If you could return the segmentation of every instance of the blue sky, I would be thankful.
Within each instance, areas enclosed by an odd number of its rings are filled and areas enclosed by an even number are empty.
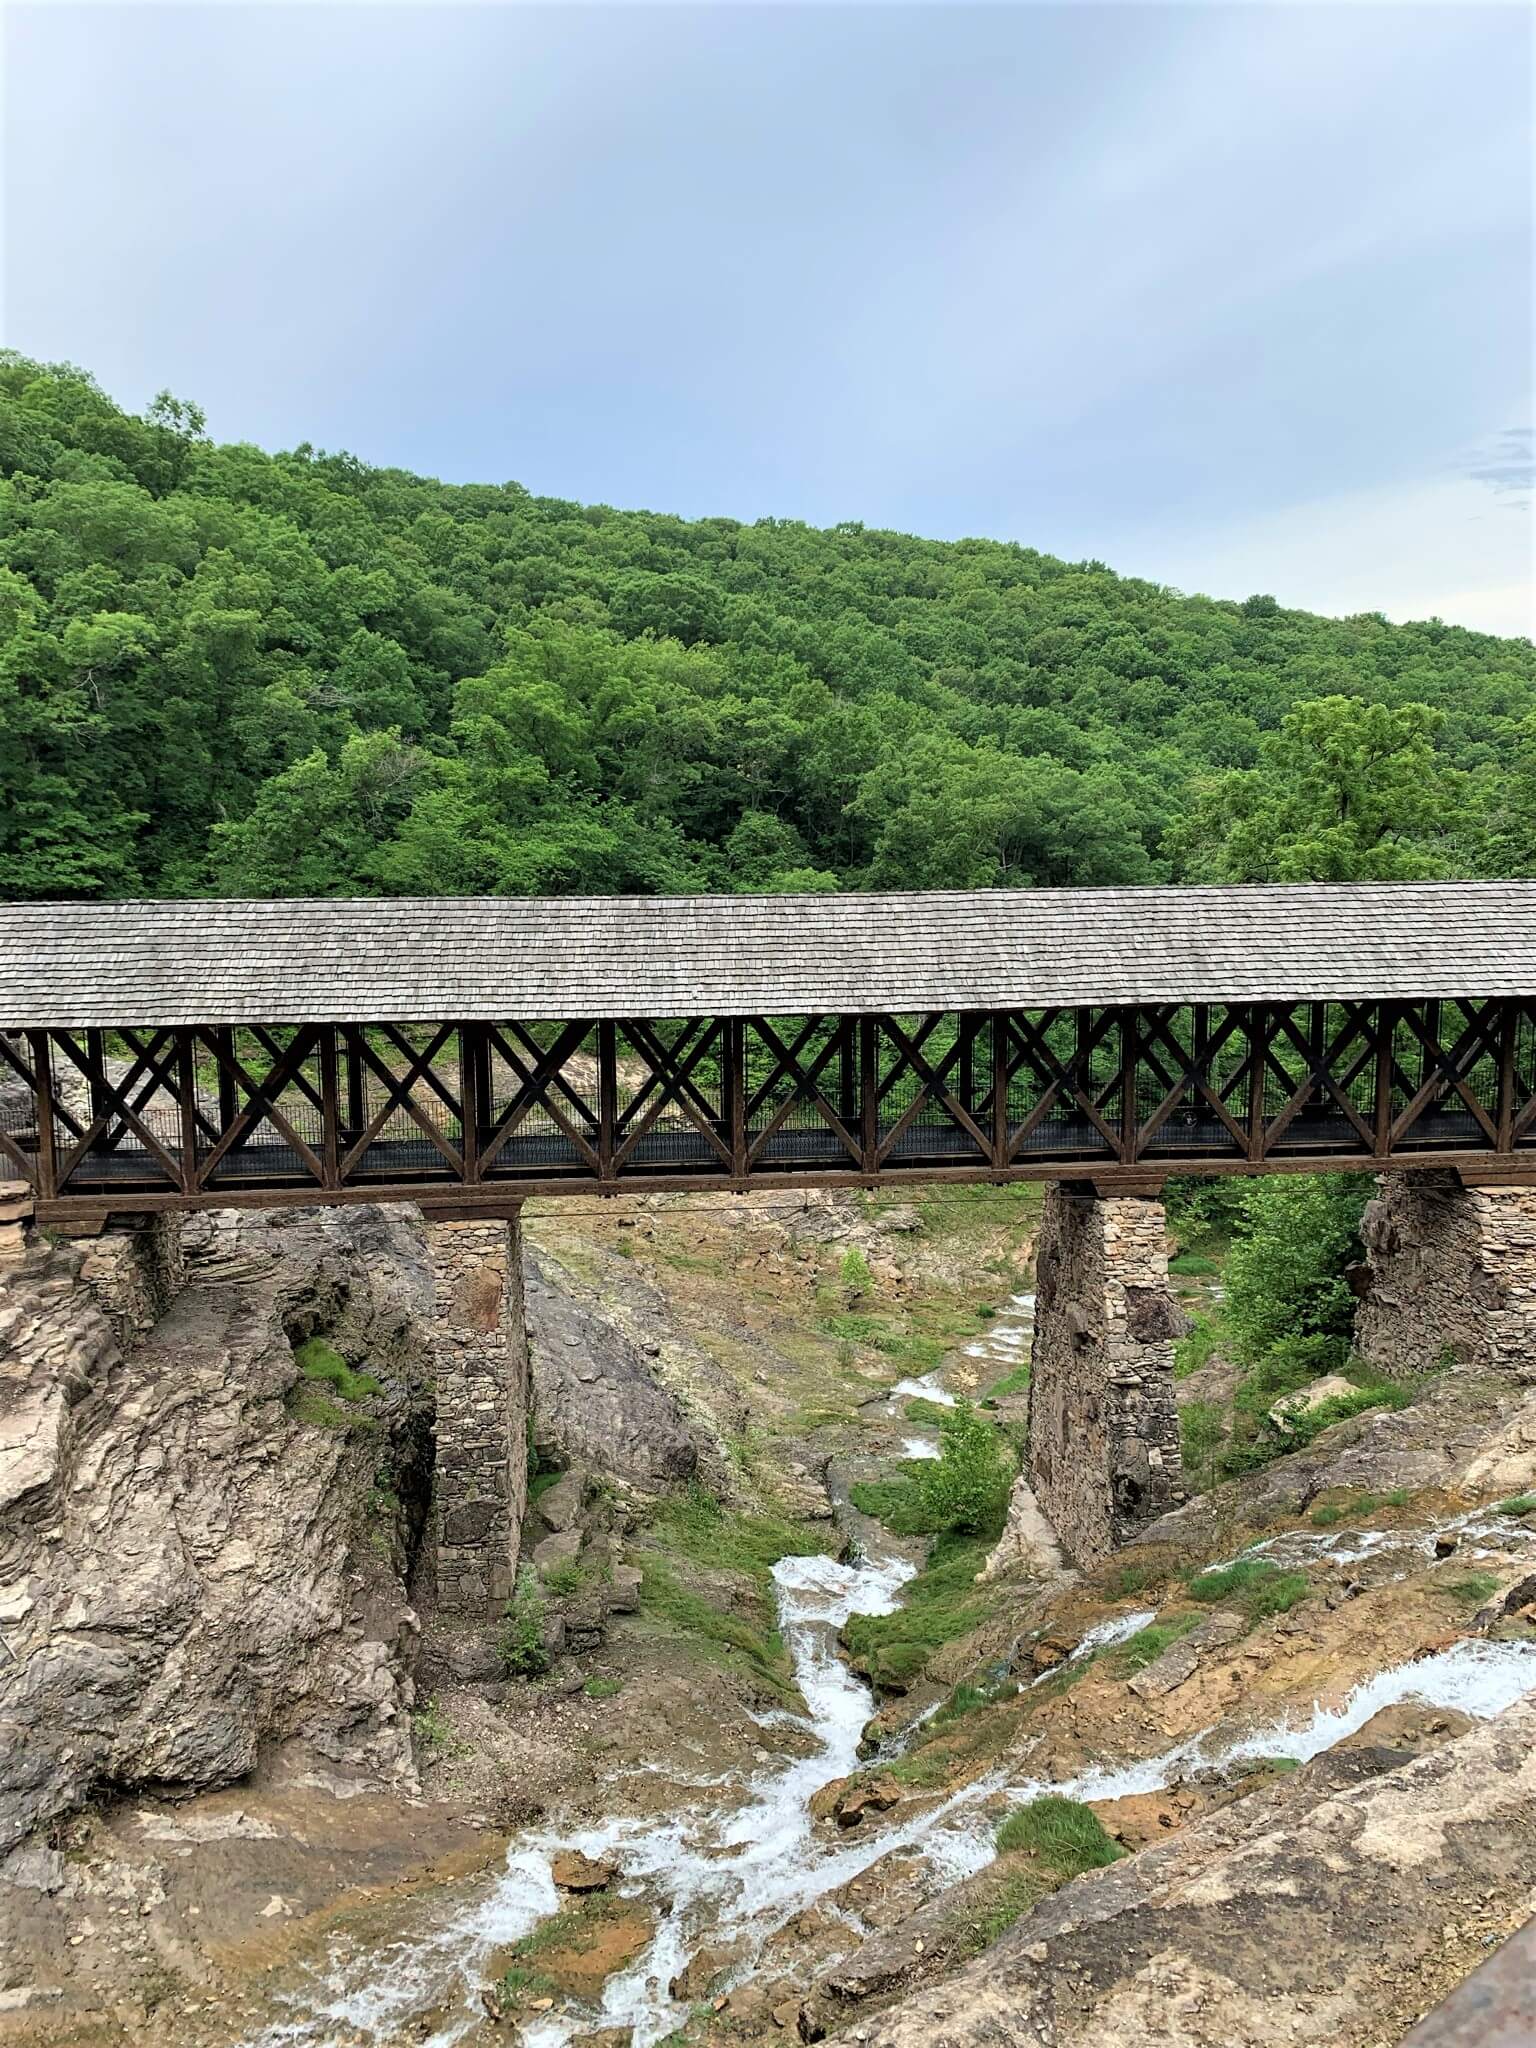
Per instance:
[[[202,403],[219,438],[349,448],[368,460],[620,505],[999,536],[1222,596],[1269,589],[1287,603],[1531,632],[1533,20],[1520,5],[892,6],[26,5],[5,10],[4,338],[30,354],[76,360],[135,408],[163,386]]]

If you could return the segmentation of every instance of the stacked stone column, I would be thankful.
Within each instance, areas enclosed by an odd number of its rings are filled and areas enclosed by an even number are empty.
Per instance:
[[[1169,1288],[1165,1213],[1160,1200],[1142,1195],[1100,1197],[1088,1183],[1052,1183],[1048,1188],[1036,1259],[1037,1287],[1029,1414],[1030,1476],[1035,1496],[1071,1559],[1088,1566],[1185,1498],[1173,1377],[1173,1340],[1180,1318]]]
[[[1358,1353],[1387,1376],[1405,1377],[1450,1366],[1499,1369],[1536,1382],[1536,1188],[1465,1185],[1453,1171],[1417,1170],[1382,1175],[1379,1195],[1367,1206],[1361,1232],[1368,1257],[1354,1333]]]
[[[436,1444],[432,1511],[438,1610],[484,1618],[494,1614],[512,1592],[521,1522],[526,1503],[529,1366],[523,1298],[520,1227],[515,1215],[508,1221],[427,1222],[425,1233],[435,1293],[431,1338],[436,1394]]]

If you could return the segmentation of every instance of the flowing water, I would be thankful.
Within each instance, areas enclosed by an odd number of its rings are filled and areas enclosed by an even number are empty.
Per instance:
[[[796,1721],[816,1739],[809,1753],[743,1778],[740,1805],[618,1820],[573,1833],[529,1832],[514,1843],[501,1874],[485,1894],[436,1926],[363,1955],[337,1948],[288,2020],[264,2031],[250,2048],[394,2042],[421,2014],[435,2015],[428,2048],[447,2048],[473,2025],[490,1958],[559,1908],[550,1859],[564,1847],[617,1864],[622,1890],[649,1897],[659,1914],[655,1937],[637,1960],[608,1981],[599,2008],[542,2015],[522,2029],[523,2048],[561,2048],[572,2035],[599,2025],[633,2026],[636,2048],[647,2048],[681,2022],[687,2009],[669,1996],[669,1982],[701,1945],[739,1947],[735,1975],[748,1975],[771,1935],[894,1850],[919,1853],[942,1883],[972,1875],[989,1863],[998,1799],[1020,1805],[1048,1790],[1090,1800],[1161,1790],[1198,1771],[1222,1771],[1263,1758],[1309,1759],[1356,1730],[1382,1708],[1409,1698],[1489,1718],[1536,1686],[1536,1644],[1465,1640],[1440,1653],[1379,1673],[1341,1699],[1247,1731],[1208,1730],[1156,1756],[1121,1765],[1096,1765],[1065,1781],[1018,1778],[1001,1768],[902,1822],[831,1840],[810,1819],[809,1802],[819,1787],[853,1769],[872,1695],[836,1656],[836,1629],[853,1613],[890,1612],[912,1567],[900,1559],[848,1567],[825,1557],[786,1558],[775,1568],[781,1623],[807,1709]],[[1152,1618],[1138,1611],[1110,1618],[1083,1638],[1074,1660],[1125,1639]]]

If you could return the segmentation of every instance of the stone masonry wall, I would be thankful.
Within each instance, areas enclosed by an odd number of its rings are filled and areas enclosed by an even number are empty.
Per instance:
[[[426,1240],[435,1291],[431,1339],[436,1389],[436,1446],[432,1512],[438,1606],[442,1612],[487,1615],[499,1609],[512,1591],[527,1484],[526,1436],[529,1398],[528,1347],[524,1314],[520,1223],[512,1222],[428,1222]]]
[[[1536,1190],[1464,1187],[1452,1171],[1425,1170],[1381,1175],[1380,1192],[1366,1210],[1361,1232],[1367,1255],[1364,1291],[1356,1317],[1355,1342],[1360,1354],[1387,1376],[1406,1376],[1443,1367],[1448,1361],[1474,1368],[1496,1367],[1536,1382]]]
[[[1030,1477],[1036,1497],[1068,1555],[1085,1566],[1133,1538],[1140,1528],[1185,1499],[1173,1381],[1173,1337],[1180,1321],[1168,1285],[1165,1213],[1161,1201],[1140,1197],[1097,1198],[1090,1189],[1054,1182],[1048,1189],[1037,1251],[1037,1299],[1030,1396]]]
[[[132,1229],[108,1233],[84,1243],[80,1277],[89,1284],[125,1346],[154,1327],[179,1292],[186,1278],[182,1245],[182,1217],[172,1211]]]

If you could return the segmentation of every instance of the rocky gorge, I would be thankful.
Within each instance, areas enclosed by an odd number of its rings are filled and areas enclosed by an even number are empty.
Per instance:
[[[522,1276],[532,1373],[531,1471],[519,1587],[497,1627],[439,1613],[431,1559],[432,1283],[418,1222],[366,1208],[255,1221],[219,1214],[183,1232],[171,1274],[98,1245],[33,1247],[0,1296],[7,1496],[0,1508],[1,2040],[192,2047],[523,2040],[532,2048],[830,2038],[1130,2042],[1393,2041],[1524,1915],[1536,1884],[1536,1814],[1527,1695],[1536,1684],[1536,1532],[1513,1510],[1536,1477],[1536,1404],[1503,1360],[1435,1377],[1403,1408],[1346,1419],[1263,1470],[1189,1498],[1090,1571],[1070,1570],[1026,1483],[1016,1483],[1001,1534],[937,1545],[903,1530],[899,1490],[932,1465],[958,1399],[1004,1438],[1025,1419],[1038,1205],[1028,1190],[980,1190],[972,1201],[765,1196],[705,1209],[682,1198],[529,1215]],[[1028,1831],[1042,1795],[1088,1810],[1103,1836],[1089,1863]]]

